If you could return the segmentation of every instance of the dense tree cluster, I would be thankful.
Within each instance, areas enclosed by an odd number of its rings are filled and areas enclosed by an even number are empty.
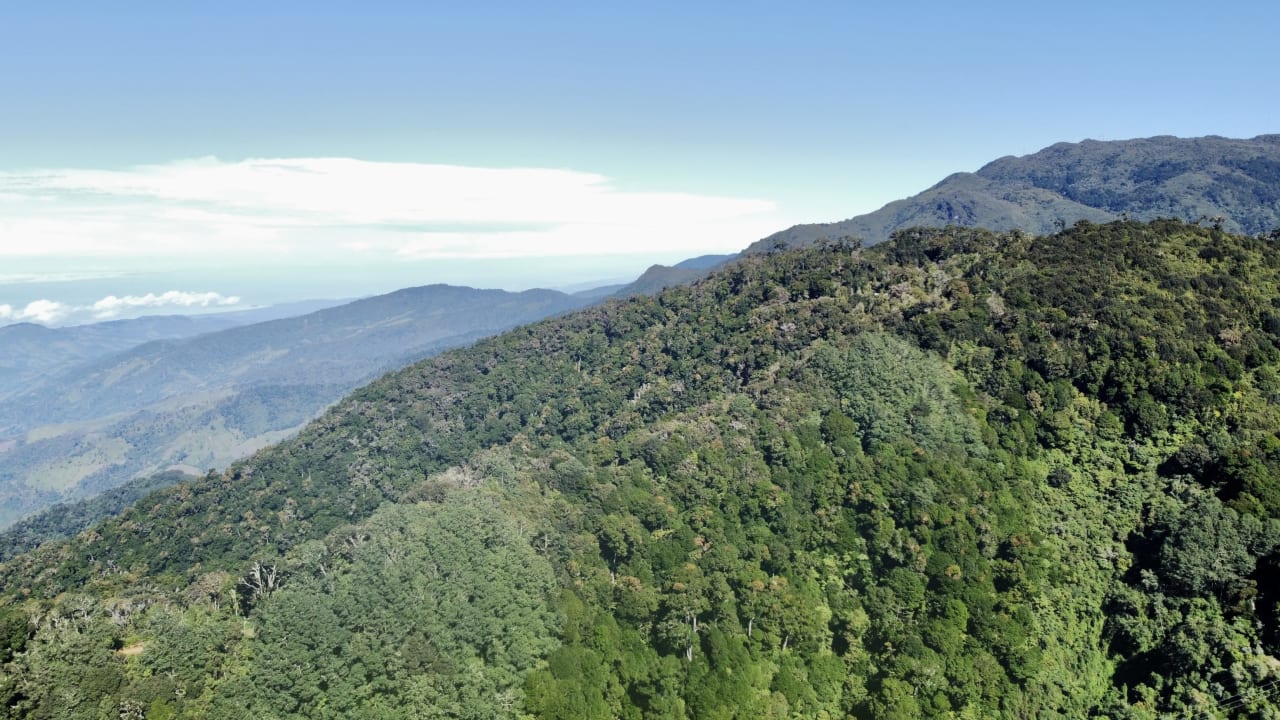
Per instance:
[[[560,718],[1275,717],[1280,708],[1280,519],[1280,252],[1271,241],[1163,221],[1076,226],[1045,238],[962,229],[908,231],[873,249],[842,243],[746,258],[698,283],[536,324],[394,373],[352,395],[295,438],[227,471],[156,492],[113,520],[0,565],[0,699],[10,717],[519,717]]]

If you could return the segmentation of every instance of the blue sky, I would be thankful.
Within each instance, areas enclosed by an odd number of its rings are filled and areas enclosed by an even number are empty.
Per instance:
[[[86,308],[118,277],[118,296],[213,292],[251,305],[305,296],[352,296],[425,281],[521,287],[624,277],[652,262],[738,249],[793,222],[837,220],[867,211],[1003,155],[1028,153],[1055,142],[1171,134],[1245,137],[1280,131],[1272,32],[1280,23],[1277,5],[1262,2],[886,3],[787,2],[664,3],[219,2],[199,11],[179,2],[77,3],[7,3],[0,29],[0,309],[43,299]],[[424,211],[405,187],[435,198],[439,207]],[[483,192],[458,194],[480,168]],[[67,278],[97,273],[92,287]],[[249,281],[264,270],[276,283]],[[323,174],[322,188],[304,178]]]

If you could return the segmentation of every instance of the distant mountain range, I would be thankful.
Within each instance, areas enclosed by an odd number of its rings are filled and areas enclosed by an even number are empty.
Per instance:
[[[0,400],[30,388],[38,381],[84,362],[122,352],[149,341],[184,338],[245,325],[300,315],[345,303],[350,300],[310,300],[247,310],[196,315],[159,315],[56,328],[26,322],[0,326]]]
[[[656,293],[668,287],[691,283],[706,276],[713,270],[738,257],[737,253],[724,255],[704,255],[682,261],[672,266],[656,264],[650,267],[633,282],[612,288],[612,297],[623,298],[639,295],[647,295]]]
[[[517,293],[440,285],[403,290],[297,316],[182,337],[220,321],[200,318],[154,318],[78,328],[49,329],[30,325],[0,327],[0,366],[9,370],[10,381],[0,399],[0,527],[56,501],[92,496],[142,474],[179,466],[193,473],[220,466],[288,435],[351,389],[389,370],[512,327],[587,305],[595,298],[540,289]],[[138,344],[149,334],[165,334],[170,338]],[[38,370],[43,363],[56,368],[56,372]]]
[[[916,196],[893,202],[876,211],[839,222],[797,225],[755,242],[746,252],[765,252],[778,245],[806,245],[821,239],[857,238],[870,245],[887,240],[894,231],[911,227],[967,226],[1003,231],[1018,229],[1038,235],[1081,220],[1104,222],[1125,217],[1144,221],[1164,217],[1191,220],[1220,218],[1225,230],[1248,234],[1265,233],[1280,227],[1280,133],[1247,139],[1231,139],[1215,136],[1185,139],[1168,136],[1119,141],[1093,141],[1056,144],[1031,155],[997,159],[973,173],[957,172]]]

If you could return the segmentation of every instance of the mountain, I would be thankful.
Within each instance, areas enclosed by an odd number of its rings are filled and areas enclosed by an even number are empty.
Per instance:
[[[650,295],[673,286],[690,284],[706,276],[713,270],[735,259],[738,255],[703,255],[682,261],[673,266],[655,265],[648,268],[641,276],[631,283],[612,289],[611,297],[624,298],[639,295]]]
[[[30,387],[39,381],[82,363],[116,354],[150,341],[185,338],[238,326],[299,315],[346,302],[317,300],[283,304],[248,310],[197,315],[150,316],[65,327],[51,328],[31,323],[17,323],[0,327],[0,401]]]
[[[602,301],[625,287],[627,283],[614,284],[592,287],[588,289],[580,290],[572,292],[572,296],[582,300],[584,305]]]
[[[689,284],[706,276],[711,270],[704,268],[673,266],[666,266],[656,264],[646,269],[636,280],[617,289],[612,293],[611,297],[624,298],[639,295],[651,295],[673,286]]]
[[[18,522],[0,532],[0,562],[36,548],[49,542],[69,538],[107,517],[117,515],[153,491],[187,480],[194,476],[178,471],[167,471],[153,475],[137,478],[84,500],[57,504]]]
[[[746,257],[694,284],[588,308],[450,351],[379,378],[336,404],[295,437],[203,478],[160,490],[90,531],[0,563],[0,712],[19,718],[122,716],[185,717],[889,718],[1266,717],[1276,714],[1280,665],[1280,305],[1280,251],[1272,241],[1174,221],[1079,224],[1048,236],[957,228],[909,231],[870,249],[838,243]]]
[[[674,267],[683,269],[706,270],[713,269],[722,265],[736,258],[737,254],[728,254],[716,255],[705,255],[687,259],[676,264]]]
[[[35,426],[96,418],[170,399],[232,386],[315,384],[330,382],[356,382],[405,363],[444,338],[490,333],[573,308],[577,303],[565,294],[548,290],[533,290],[520,293],[440,285],[405,289],[296,317],[243,326],[179,341],[157,341],[75,368],[9,400],[0,411],[0,433],[23,431]]]
[[[611,288],[610,296],[617,298],[624,298],[636,295],[651,295],[672,286],[690,284],[706,276],[713,270],[735,259],[738,255],[703,255],[682,261],[673,266],[655,265],[651,266],[634,281],[624,285]]]
[[[385,371],[517,325],[579,307],[588,301],[552,291],[534,290],[518,293],[434,285],[407,289],[298,316],[241,326],[188,338],[152,341],[119,353],[96,357],[36,380],[0,403],[0,528],[45,505],[99,493],[133,477],[176,466],[193,473],[225,465],[291,433],[347,391]],[[65,345],[85,348],[84,339],[96,336],[123,337],[125,333],[95,326],[54,330],[18,326],[9,332],[73,338]]]
[[[1043,233],[1082,220],[1098,223],[1125,217],[1136,219],[1179,218],[1187,221],[1220,218],[1224,229],[1253,235],[1280,229],[1280,135],[1264,135],[1249,139],[1231,139],[1214,136],[1188,139],[1165,136],[1132,140],[1059,143],[1028,156],[1000,158],[972,173],[955,173],[917,196],[893,202],[874,212],[839,222],[798,225],[754,243],[746,252],[765,252],[779,244],[808,244],[820,239],[858,238],[869,245],[887,240],[895,230],[918,226],[939,227],[950,225]]]

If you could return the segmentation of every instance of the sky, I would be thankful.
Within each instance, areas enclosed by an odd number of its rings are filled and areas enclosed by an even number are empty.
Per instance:
[[[1258,2],[773,2],[324,2],[119,2],[0,3],[0,322],[74,323],[152,313],[236,309],[306,298],[354,297],[432,282],[508,288],[572,287],[631,279],[650,264],[737,250],[792,223],[842,220],[923,190],[954,171],[972,171],[998,156],[1028,154],[1055,142],[1168,135],[1249,137],[1280,131],[1272,33],[1280,24],[1280,3]]]

